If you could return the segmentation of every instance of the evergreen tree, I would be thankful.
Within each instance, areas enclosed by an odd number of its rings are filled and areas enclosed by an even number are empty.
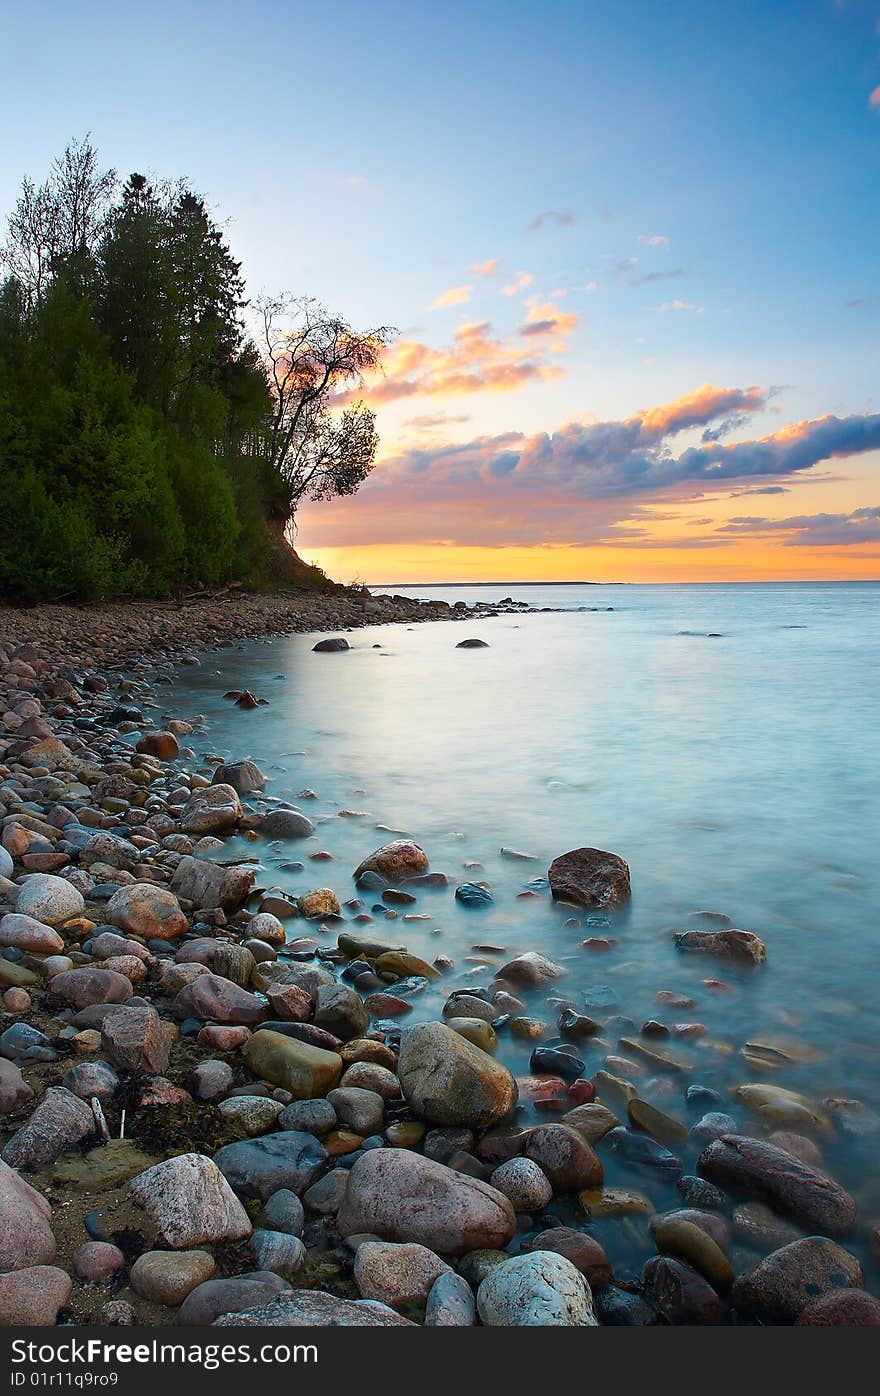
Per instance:
[[[334,405],[335,396],[355,389],[363,372],[376,366],[388,331],[359,335],[308,299],[263,304],[261,349],[246,335],[244,280],[222,229],[200,195],[184,183],[156,183],[133,173],[118,192],[114,172],[102,172],[89,138],[71,144],[41,187],[26,179],[10,219],[2,259],[7,276],[0,284],[0,482],[5,506],[0,518],[0,596],[22,602],[58,597],[92,599],[123,594],[156,595],[194,583],[219,585],[233,577],[278,580],[278,559],[294,557],[283,541],[298,500],[353,492],[373,467],[377,443],[373,414],[361,404]]]

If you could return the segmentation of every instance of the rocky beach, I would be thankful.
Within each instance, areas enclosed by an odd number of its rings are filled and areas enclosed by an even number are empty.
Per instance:
[[[745,1059],[755,1075],[732,1090],[714,1077],[688,981],[657,988],[657,1017],[637,1022],[614,994],[569,995],[565,969],[528,930],[528,907],[539,898],[557,904],[586,955],[610,950],[640,874],[623,849],[564,848],[543,868],[513,848],[501,852],[525,872],[503,944],[479,938],[479,914],[496,896],[481,871],[383,825],[362,828],[363,858],[344,867],[318,839],[306,788],[298,801],[281,801],[251,755],[246,726],[235,759],[196,753],[200,716],[166,711],[161,689],[170,674],[210,662],[223,675],[223,652],[249,639],[314,631],[314,664],[332,663],[360,626],[523,614],[522,604],[451,605],[342,589],[325,594],[200,596],[181,604],[0,609],[0,1324],[469,1326],[878,1325],[879,1206],[875,1211],[869,1169],[838,1172],[842,1143],[871,1149],[880,1118],[845,1092],[816,1098],[773,1082],[773,1048],[755,1041]],[[707,998],[756,994],[774,948],[759,934],[697,908],[667,935],[683,966],[701,965]],[[463,966],[443,950],[429,958],[411,948],[415,932],[445,897],[475,913],[473,953]],[[528,1071],[517,1075],[499,1060],[499,1044],[513,1040],[528,1049]],[[225,701],[246,711],[270,701],[260,688],[226,688]],[[286,855],[287,881],[267,877],[260,860],[268,847]],[[468,630],[457,647],[486,645]]]

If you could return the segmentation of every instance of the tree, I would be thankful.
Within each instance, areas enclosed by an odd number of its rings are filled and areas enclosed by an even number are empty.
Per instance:
[[[358,335],[343,319],[330,316],[315,298],[265,298],[257,303],[260,337],[273,401],[266,447],[272,518],[288,522],[303,499],[323,499],[354,493],[373,468],[378,441],[374,414],[361,402],[350,405],[351,391],[362,384],[365,374],[379,370],[382,353],[395,331],[386,325]]]
[[[163,202],[145,176],[134,172],[122,187],[121,196],[107,220],[97,258],[97,314],[117,362],[133,375],[139,397],[161,412],[166,395],[174,351],[174,331],[169,303],[172,293],[167,243],[166,214]]]
[[[116,173],[112,170],[100,171],[97,153],[88,135],[69,144],[62,156],[53,162],[48,179],[40,187],[25,177],[19,198],[8,220],[7,236],[0,258],[6,269],[19,283],[30,300],[40,301],[52,278],[66,261],[89,258],[97,245],[116,184]]]
[[[11,218],[2,257],[8,272],[0,291],[0,595],[17,601],[164,594],[191,583],[221,584],[233,577],[313,586],[327,580],[309,573],[286,543],[298,502],[353,493],[373,468],[378,442],[373,412],[355,398],[364,376],[377,370],[391,331],[384,327],[361,335],[309,298],[263,301],[258,314],[260,344],[247,337],[245,283],[224,231],[202,197],[186,182],[153,181],[135,172],[118,191],[114,171],[103,171],[88,137],[70,144],[41,186],[26,178]]]

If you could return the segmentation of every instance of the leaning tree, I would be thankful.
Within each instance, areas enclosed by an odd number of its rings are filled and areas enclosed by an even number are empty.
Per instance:
[[[264,447],[271,485],[271,511],[274,521],[286,529],[303,499],[320,500],[354,493],[373,469],[378,442],[373,411],[355,397],[366,376],[380,370],[383,351],[395,333],[388,325],[358,334],[344,320],[330,315],[315,298],[263,297],[256,303],[257,331],[272,399],[272,412]]]

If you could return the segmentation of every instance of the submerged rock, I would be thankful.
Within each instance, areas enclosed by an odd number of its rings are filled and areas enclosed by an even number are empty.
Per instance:
[[[862,1287],[863,1276],[859,1260],[834,1242],[822,1236],[811,1236],[794,1242],[770,1254],[735,1282],[731,1298],[737,1311],[766,1323],[793,1324],[811,1301],[834,1290]]]
[[[487,907],[493,904],[494,897],[490,889],[481,883],[466,882],[456,887],[455,892],[455,899],[462,905],[473,908]]]
[[[260,826],[260,832],[268,839],[290,839],[307,838],[313,833],[315,827],[311,820],[297,809],[276,808],[263,816]]]
[[[735,1088],[734,1096],[748,1107],[762,1122],[776,1126],[792,1126],[830,1132],[829,1118],[805,1096],[774,1084],[750,1083]]]
[[[628,901],[631,895],[630,871],[625,861],[616,854],[589,847],[583,847],[559,856],[551,864],[548,875],[552,898],[588,908],[612,909]]]
[[[400,839],[385,844],[361,862],[356,869],[354,874],[355,880],[368,872],[377,874],[391,884],[396,885],[405,878],[422,874],[428,871],[429,864],[427,856],[423,848],[412,840]]]
[[[708,954],[753,964],[763,963],[766,958],[766,947],[763,941],[754,933],[736,929],[725,929],[716,931],[700,930],[674,932],[674,942],[677,949],[684,952]]]
[[[700,1174],[723,1188],[765,1201],[784,1215],[829,1236],[845,1236],[852,1228],[856,1214],[855,1200],[834,1180],[786,1152],[766,1142],[742,1136],[727,1135],[709,1145],[699,1157],[697,1167]]]

